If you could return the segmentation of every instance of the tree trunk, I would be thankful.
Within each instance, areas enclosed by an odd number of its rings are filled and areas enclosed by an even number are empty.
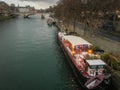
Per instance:
[[[76,20],[74,18],[73,27],[73,32],[77,31],[75,30],[76,28]]]

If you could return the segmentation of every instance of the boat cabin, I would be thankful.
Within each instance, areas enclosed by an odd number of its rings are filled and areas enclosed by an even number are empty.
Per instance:
[[[104,72],[104,66],[106,65],[105,62],[104,62],[100,59],[97,59],[93,60],[86,60],[87,68],[87,73],[91,76],[102,75]]]
[[[85,40],[79,37],[70,35],[66,35],[68,36],[64,36],[63,35],[62,40],[66,47],[68,47],[73,55],[80,53],[84,51],[84,52],[88,52],[86,51],[91,48],[92,44],[91,44]]]

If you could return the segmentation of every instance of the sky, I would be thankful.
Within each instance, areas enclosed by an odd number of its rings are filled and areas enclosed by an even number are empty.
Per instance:
[[[28,5],[33,6],[37,9],[44,9],[49,7],[50,6],[55,5],[57,1],[60,1],[58,0],[0,0],[1,1],[3,1],[9,4],[9,6],[12,2],[13,3],[17,6],[19,5],[20,6],[24,6]]]

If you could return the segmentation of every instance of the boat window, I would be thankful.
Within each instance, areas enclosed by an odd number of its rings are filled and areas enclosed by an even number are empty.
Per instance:
[[[84,49],[88,49],[88,44],[85,44],[83,45]]]
[[[89,67],[92,69],[96,69],[98,67],[94,65],[93,65]]]
[[[78,50],[79,48],[78,44],[77,46],[76,44],[75,49]]]
[[[98,69],[103,68],[103,65],[99,65],[98,68]]]
[[[99,66],[93,65],[89,67],[92,69],[100,69],[104,67],[103,65],[97,65]]]

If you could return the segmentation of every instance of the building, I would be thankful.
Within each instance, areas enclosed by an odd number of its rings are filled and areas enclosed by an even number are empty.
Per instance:
[[[10,12],[9,7],[10,9],[9,5],[2,1],[0,1],[0,14],[5,14],[3,15],[8,16],[9,12]]]
[[[29,9],[25,7],[20,7],[18,8],[20,13],[29,13]]]
[[[18,12],[18,10],[16,6],[14,6],[16,5],[12,3],[10,6],[10,13],[13,13],[11,14]]]
[[[22,13],[35,13],[36,11],[34,7],[27,6],[25,7],[18,7],[19,12]]]

